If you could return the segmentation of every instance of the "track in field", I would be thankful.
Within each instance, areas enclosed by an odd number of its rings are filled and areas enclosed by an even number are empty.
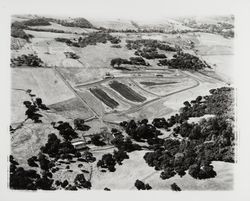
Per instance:
[[[115,101],[115,100],[108,96],[108,94],[101,89],[99,88],[91,88],[89,89],[91,93],[103,102],[104,104],[113,109],[117,107],[119,104],[119,103]]]

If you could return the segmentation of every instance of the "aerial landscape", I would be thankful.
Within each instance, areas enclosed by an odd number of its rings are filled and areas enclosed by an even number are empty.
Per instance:
[[[234,190],[234,169],[236,161],[237,133],[235,122],[235,93],[233,73],[234,41],[234,16],[195,16],[162,18],[158,20],[90,19],[82,17],[28,15],[11,15],[11,58],[10,62],[11,74],[11,110],[9,172],[9,188],[17,190],[135,190],[164,190],[168,191],[207,190]]]

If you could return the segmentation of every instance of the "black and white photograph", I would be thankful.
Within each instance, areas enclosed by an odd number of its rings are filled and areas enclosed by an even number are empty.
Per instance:
[[[128,192],[138,191],[179,193],[195,191],[204,192],[235,192],[236,168],[240,160],[239,151],[241,134],[239,126],[238,91],[236,73],[239,69],[235,59],[237,52],[235,39],[237,35],[237,13],[210,13],[190,12],[186,14],[174,11],[170,14],[156,11],[145,14],[142,3],[140,9],[136,3],[136,9],[127,10],[127,16],[117,10],[108,15],[82,12],[75,14],[62,9],[59,13],[47,11],[41,12],[34,10],[10,13],[8,22],[9,32],[8,66],[2,66],[2,71],[8,69],[10,86],[5,88],[9,93],[9,122],[4,143],[9,143],[7,148],[8,154],[5,158],[7,183],[5,185],[9,192],[33,192],[33,196],[38,192],[70,192],[74,198],[74,191],[80,192],[93,191],[98,192],[124,190]],[[83,1],[75,7],[85,6]]]

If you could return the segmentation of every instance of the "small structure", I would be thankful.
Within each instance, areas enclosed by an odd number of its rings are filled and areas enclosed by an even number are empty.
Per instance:
[[[73,141],[72,144],[76,150],[80,150],[89,149],[88,146],[87,146],[85,141],[81,139],[80,139]]]
[[[114,74],[113,76],[111,73],[107,72],[104,77],[104,79],[110,79],[114,78]]]
[[[161,74],[156,74],[156,77],[163,77],[163,75]]]

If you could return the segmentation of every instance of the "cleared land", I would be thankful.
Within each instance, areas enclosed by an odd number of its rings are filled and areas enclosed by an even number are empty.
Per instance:
[[[12,84],[11,89],[12,87],[11,108],[11,122],[19,122],[24,120],[25,116],[24,114],[26,109],[24,105],[23,106],[23,101],[30,100],[29,96],[24,92],[28,89],[31,89],[33,91],[31,93],[36,95],[38,97],[42,98],[44,104],[49,105],[64,101],[76,97],[67,87],[60,78],[54,73],[52,69],[30,68],[12,68]]]
[[[113,99],[108,96],[109,95],[105,93],[102,89],[98,88],[90,88],[90,92],[92,93],[105,104],[113,109],[117,107],[120,104],[118,103]]]
[[[126,85],[117,81],[112,81],[109,85],[109,86],[120,94],[127,99],[134,102],[142,102],[146,100],[146,98],[137,93],[129,87]]]
[[[91,112],[87,109],[79,99],[80,98],[71,98],[71,99],[56,103],[48,106],[49,108],[55,110],[52,112],[54,112],[68,118],[73,119],[79,118],[86,119],[91,117],[92,116]]]

